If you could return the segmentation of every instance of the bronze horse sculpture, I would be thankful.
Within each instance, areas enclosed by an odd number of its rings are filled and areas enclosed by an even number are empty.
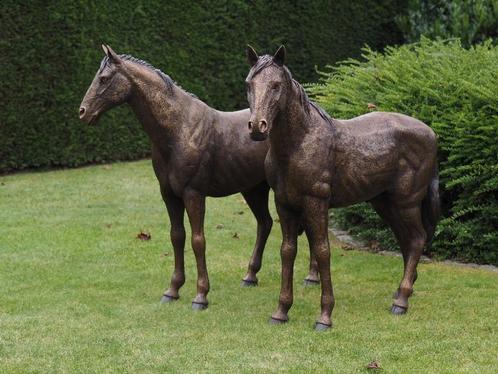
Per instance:
[[[248,109],[234,112],[220,112],[210,107],[175,84],[169,76],[145,62],[127,55],[118,55],[108,46],[103,45],[105,56],[80,106],[80,119],[90,124],[95,123],[105,111],[123,103],[128,103],[150,138],[152,145],[152,163],[169,216],[171,224],[170,236],[174,251],[175,263],[170,285],[160,302],[170,302],[179,299],[179,290],[185,282],[184,259],[185,234],[184,223],[184,213],[186,209],[192,231],[191,243],[194,251],[197,267],[197,295],[191,304],[193,309],[202,310],[208,306],[209,282],[205,256],[204,218],[206,196],[221,197],[241,192],[257,221],[257,237],[247,273],[241,284],[249,286],[256,285],[258,281],[256,274],[260,269],[264,247],[272,226],[272,220],[268,208],[268,195],[269,189],[264,172],[264,161],[268,148],[268,142],[255,143],[244,133],[250,114]]]
[[[439,215],[439,197],[436,135],[428,126],[416,119],[397,113],[373,112],[348,120],[333,119],[308,98],[301,85],[293,79],[289,70],[284,66],[285,49],[282,45],[273,56],[265,55],[260,57],[249,45],[246,52],[251,68],[246,80],[251,115],[248,125],[252,140],[262,141],[269,137],[270,147],[265,162],[267,180],[275,193],[275,200],[282,231],[281,259],[282,265],[281,288],[278,307],[269,321],[273,323],[282,323],[288,321],[288,312],[293,302],[293,269],[297,248],[298,229],[302,225],[317,260],[321,283],[321,314],[315,325],[316,330],[325,330],[331,327],[331,314],[335,303],[330,272],[330,249],[328,237],[328,208],[347,206],[367,200],[393,231],[400,246],[404,262],[404,273],[390,310],[394,314],[405,314],[417,275],[416,268],[424,246],[432,239]]]

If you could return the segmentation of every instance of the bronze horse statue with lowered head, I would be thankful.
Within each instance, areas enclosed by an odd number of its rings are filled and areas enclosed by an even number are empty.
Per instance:
[[[123,103],[128,103],[150,138],[152,145],[152,163],[169,216],[171,224],[170,236],[174,251],[175,263],[170,285],[160,300],[164,303],[179,299],[179,290],[185,282],[184,259],[185,233],[183,212],[187,211],[192,233],[191,241],[197,265],[197,293],[191,308],[201,310],[208,306],[209,279],[206,266],[204,224],[206,196],[221,197],[241,192],[257,221],[257,237],[247,273],[241,284],[249,286],[256,285],[258,281],[256,274],[260,269],[264,247],[272,226],[272,220],[268,208],[268,194],[269,190],[264,171],[264,161],[268,148],[268,142],[254,143],[245,133],[250,114],[249,109],[233,112],[221,112],[210,107],[175,84],[169,76],[145,62],[127,55],[118,55],[108,46],[103,45],[105,56],[80,106],[80,119],[90,124],[95,123],[104,112]]]
[[[328,236],[328,208],[348,206],[359,202],[368,201],[385,222],[389,224],[399,243],[404,261],[404,272],[391,308],[393,315],[406,313],[417,275],[416,268],[424,247],[432,239],[439,215],[439,197],[436,135],[427,125],[416,119],[397,113],[373,112],[348,120],[333,119],[318,106],[309,100],[302,86],[292,78],[290,71],[284,66],[285,49],[282,45],[273,56],[260,56],[248,45],[247,56],[251,68],[246,79],[251,115],[248,124],[252,140],[263,141],[269,136],[270,146],[265,162],[267,181],[273,189],[283,237],[281,248],[282,271],[279,303],[269,322],[276,323],[286,322],[293,302],[293,268],[296,255],[298,229],[302,225],[308,238],[310,249],[316,255],[321,283],[321,314],[315,325],[316,330],[327,330],[331,325],[331,314],[335,303],[330,272],[330,248]]]

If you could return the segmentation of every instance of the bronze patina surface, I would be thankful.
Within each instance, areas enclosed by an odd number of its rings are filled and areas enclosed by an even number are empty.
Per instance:
[[[209,281],[205,257],[204,217],[206,196],[221,197],[241,192],[257,220],[257,237],[243,285],[257,285],[256,273],[260,270],[264,247],[272,226],[272,220],[268,210],[268,195],[269,189],[264,172],[264,161],[268,148],[268,142],[254,143],[246,134],[250,114],[248,109],[235,112],[221,112],[210,107],[175,84],[169,76],[145,62],[126,55],[117,55],[109,46],[103,46],[105,56],[80,106],[80,120],[89,123],[95,123],[105,111],[123,103],[128,103],[150,138],[152,145],[152,163],[171,222],[171,241],[174,249],[175,266],[170,285],[164,294],[162,303],[179,299],[179,290],[185,282],[184,259],[185,234],[184,223],[184,213],[186,209],[192,232],[191,242],[197,265],[197,294],[192,304],[193,309],[205,309],[208,304]]]
[[[293,79],[289,70],[284,66],[285,49],[282,45],[273,56],[266,55],[259,57],[252,47],[247,47],[247,59],[252,66],[246,79],[251,115],[248,124],[251,138],[260,142],[270,138],[270,147],[265,163],[267,180],[274,191],[283,237],[281,248],[282,270],[279,304],[270,321],[278,324],[288,320],[288,312],[293,302],[293,269],[297,248],[297,236],[300,225],[304,228],[310,247],[317,259],[321,284],[321,314],[316,323],[317,331],[331,327],[331,312],[335,303],[330,272],[330,252],[328,236],[328,208],[348,206],[359,202],[368,201],[391,228],[399,243],[404,261],[404,274],[395,295],[391,310],[394,315],[407,312],[408,303],[417,275],[416,268],[424,246],[432,239],[439,215],[439,204],[436,135],[428,126],[416,119],[397,113],[372,112],[349,120],[332,119],[319,107],[308,99],[301,85]]]

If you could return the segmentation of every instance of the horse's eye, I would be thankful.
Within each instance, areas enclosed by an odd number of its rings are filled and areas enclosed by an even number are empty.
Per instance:
[[[108,81],[108,77],[103,76],[99,78],[100,83],[103,84],[107,82]]]
[[[280,86],[280,84],[278,83],[273,83],[271,87],[272,90],[277,90]]]

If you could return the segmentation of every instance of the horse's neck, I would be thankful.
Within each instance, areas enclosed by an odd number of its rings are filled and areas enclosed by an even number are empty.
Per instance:
[[[309,131],[308,127],[310,122],[310,117],[303,107],[296,88],[292,84],[292,92],[289,96],[289,100],[288,104],[284,110],[280,112],[275,121],[276,121],[270,135],[270,140],[272,148],[276,155],[282,158],[288,158],[300,145]]]
[[[202,111],[203,103],[195,99],[178,87],[173,84],[168,87],[164,81],[157,72],[151,71],[147,71],[137,75],[134,78],[134,87],[132,96],[130,98],[129,103],[138,119],[151,140],[156,146],[165,151],[172,149],[173,143],[177,143],[183,138],[188,137],[188,133],[194,131],[193,129],[195,120],[190,120],[195,117],[185,113],[185,109],[192,110]]]

